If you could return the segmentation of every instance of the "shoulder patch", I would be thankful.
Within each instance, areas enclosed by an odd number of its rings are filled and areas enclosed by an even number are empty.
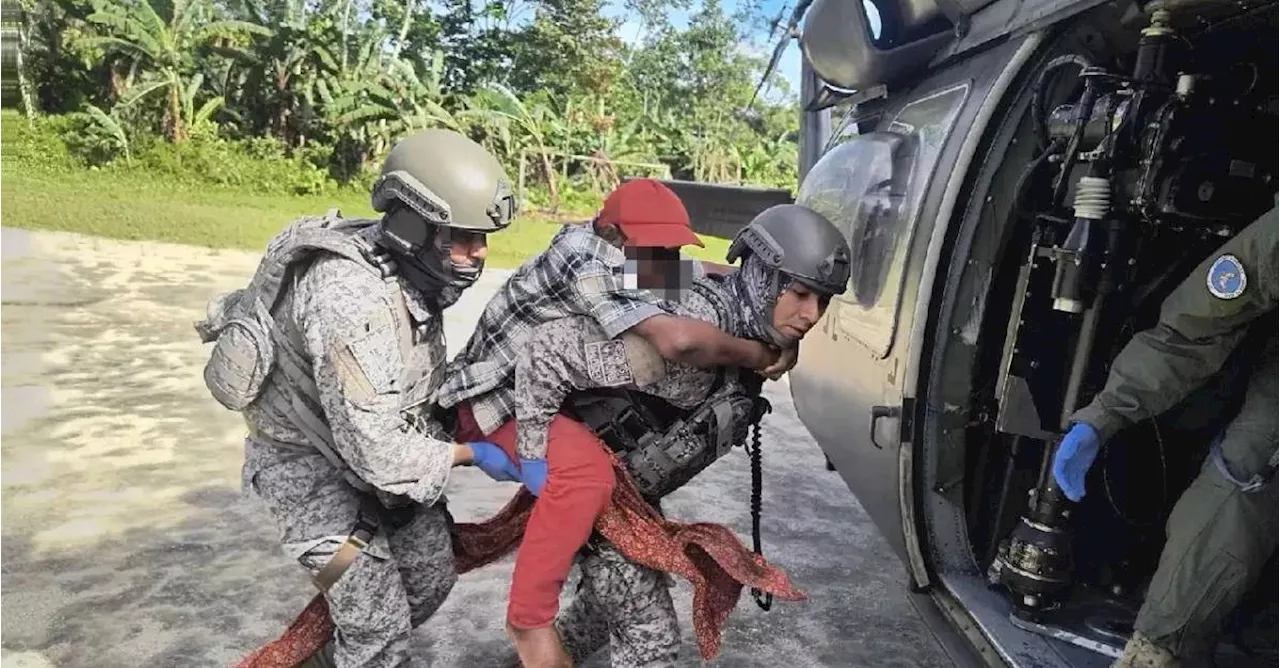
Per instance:
[[[1209,292],[1217,298],[1227,300],[1237,298],[1244,292],[1247,285],[1247,277],[1244,267],[1237,257],[1231,254],[1224,254],[1218,258],[1211,264],[1206,277],[1206,281]]]
[[[400,351],[394,328],[382,325],[343,345],[336,346],[330,352],[346,397],[357,405],[364,405],[377,396],[394,391],[399,370],[402,364]]]

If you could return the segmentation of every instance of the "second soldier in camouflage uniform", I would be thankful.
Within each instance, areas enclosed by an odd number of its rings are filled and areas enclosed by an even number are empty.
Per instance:
[[[624,267],[633,262],[640,274],[648,263],[643,254],[676,254],[680,246],[702,243],[691,229],[687,211],[676,194],[656,180],[638,179],[619,186],[606,200],[596,218],[587,224],[566,224],[553,238],[546,250],[524,263],[491,298],[464,350],[453,361],[436,398],[445,415],[451,413],[459,426],[455,433],[495,441],[514,431],[514,366],[531,329],[540,324],[570,315],[589,317],[609,336],[631,333],[649,342],[663,357],[703,369],[729,364],[780,373],[795,363],[759,341],[734,337],[698,319],[669,314],[654,304],[659,298],[647,290],[629,289],[624,278]],[[591,432],[573,420],[561,417],[549,425],[550,450],[567,441],[569,453],[556,459],[557,482],[547,481],[549,461],[539,458],[519,461],[520,480],[541,496],[525,529],[512,576],[507,615],[508,631],[525,661],[535,663],[559,649],[553,628],[561,588],[573,564],[575,547],[560,549],[568,535],[571,543],[586,539],[601,508],[609,501],[615,478],[610,460],[603,451],[574,448],[572,443],[584,436],[594,442]],[[554,515],[554,523],[542,518]]]
[[[706,321],[733,335],[786,347],[794,346],[820,318],[831,296],[844,292],[849,274],[849,247],[834,225],[815,212],[798,205],[780,205],[764,212],[743,229],[730,251],[730,262],[743,255],[742,269],[723,279],[699,277],[680,303],[663,303],[677,315]],[[719,373],[663,359],[649,342],[631,332],[612,339],[590,318],[567,317],[541,325],[532,332],[518,354],[515,374],[516,450],[522,460],[546,457],[548,429],[570,393],[605,388],[637,390],[690,413],[712,399],[743,393],[735,374],[726,374],[724,384],[717,383]],[[681,637],[666,575],[631,561],[610,544],[596,536],[577,560],[583,580],[576,599],[556,623],[567,650],[577,664],[608,644],[613,667],[674,666]],[[737,429],[744,433],[750,410],[734,411],[726,401],[706,424],[685,417],[686,431],[699,432],[693,443],[677,428],[622,456],[641,492],[654,502],[686,482],[725,452],[735,441],[725,435]],[[600,447],[593,439],[581,443],[581,447]]]
[[[1274,477],[1277,461],[1277,353],[1274,323],[1249,384],[1242,408],[1214,443],[1200,473],[1177,502],[1167,522],[1167,541],[1135,624],[1135,632],[1117,665],[1126,668],[1168,668],[1209,665],[1221,622],[1240,601],[1277,545],[1277,492]],[[1073,415],[1073,425],[1055,456],[1053,474],[1066,495],[1076,501],[1084,496],[1084,478],[1102,444],[1128,425],[1165,413],[1218,373],[1254,323],[1277,310],[1277,212],[1272,208],[1199,265],[1162,304],[1159,324],[1134,336],[1113,363],[1105,387],[1090,404]]]
[[[325,596],[335,628],[334,644],[308,661],[350,668],[408,665],[410,632],[438,609],[456,581],[444,489],[452,465],[483,463],[490,444],[453,445],[435,424],[423,419],[421,407],[439,384],[445,353],[441,313],[481,274],[487,234],[507,226],[516,206],[503,169],[483,148],[455,132],[431,131],[405,138],[391,150],[373,194],[373,207],[384,214],[381,220],[346,220],[336,213],[294,222],[272,240],[248,288],[214,298],[207,319],[196,326],[205,341],[216,341],[204,373],[207,386],[224,407],[243,412],[249,431],[245,444],[244,485],[266,504],[278,527],[284,551],[308,570]]]

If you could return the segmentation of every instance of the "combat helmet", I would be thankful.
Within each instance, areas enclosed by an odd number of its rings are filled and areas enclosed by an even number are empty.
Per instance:
[[[729,263],[751,255],[757,256],[774,274],[774,286],[780,286],[784,277],[797,281],[824,295],[836,295],[845,293],[850,275],[850,247],[839,230],[823,215],[807,207],[797,204],[780,204],[769,208],[759,214],[735,236],[726,255]]]
[[[517,199],[504,169],[497,159],[478,143],[457,132],[440,129],[430,129],[405,137],[392,146],[372,191],[372,207],[383,215],[379,242],[395,255],[406,276],[425,293],[433,294],[446,306],[479,277],[483,264],[459,265],[450,260],[449,246],[451,235],[447,230],[463,230],[484,234],[499,231],[508,226],[518,210]]]

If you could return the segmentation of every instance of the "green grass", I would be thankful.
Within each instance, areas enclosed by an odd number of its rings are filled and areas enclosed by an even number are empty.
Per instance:
[[[50,154],[49,142],[25,131],[25,121],[11,113],[3,114],[4,145],[0,157],[0,186],[4,195],[0,225],[27,229],[68,231],[124,240],[152,240],[210,247],[260,250],[283,225],[303,215],[317,215],[337,206],[346,216],[374,216],[366,193],[344,188],[331,195],[271,195],[243,192],[227,186],[202,186],[134,169],[87,169]],[[509,228],[490,237],[489,266],[512,268],[544,249],[561,222],[538,212],[522,215]],[[689,248],[693,257],[722,262],[727,248],[727,240],[705,237],[706,249]],[[584,219],[588,212],[560,220]]]

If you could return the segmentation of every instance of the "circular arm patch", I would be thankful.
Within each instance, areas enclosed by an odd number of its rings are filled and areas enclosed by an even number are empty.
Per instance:
[[[1209,269],[1206,281],[1209,292],[1214,296],[1220,299],[1235,299],[1243,293],[1247,285],[1247,277],[1243,265],[1236,256],[1229,254],[1224,254],[1212,263]]]

